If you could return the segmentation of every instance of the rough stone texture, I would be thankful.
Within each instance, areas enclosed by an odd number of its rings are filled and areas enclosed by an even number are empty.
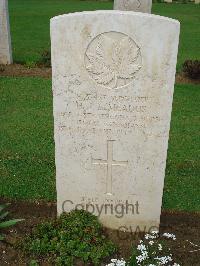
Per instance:
[[[54,117],[56,153],[57,205],[59,215],[63,210],[69,211],[78,204],[82,204],[85,209],[87,204],[94,204],[87,207],[92,213],[93,209],[97,215],[101,212],[100,218],[105,226],[123,230],[134,230],[138,225],[143,232],[146,227],[159,226],[166,161],[174,85],[179,35],[179,22],[163,17],[134,12],[116,11],[96,11],[70,14],[56,17],[51,20],[51,33],[53,80]]]
[[[152,0],[114,0],[114,8],[115,10],[132,11],[148,13],[151,13],[152,4]]]
[[[0,0],[0,64],[11,64],[12,62],[12,56],[11,45],[10,32],[9,19],[8,8],[8,4],[7,0]]]

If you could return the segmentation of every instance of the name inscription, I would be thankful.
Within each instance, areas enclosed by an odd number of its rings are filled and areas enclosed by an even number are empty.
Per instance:
[[[162,137],[167,134],[163,121],[159,114],[152,112],[151,106],[157,102],[153,95],[129,95],[123,90],[118,91],[112,90],[107,93],[99,88],[92,88],[85,84],[84,81],[79,74],[63,75],[59,72],[53,84],[53,89],[54,97],[60,98],[63,103],[62,107],[57,114],[58,118],[56,122],[58,130],[69,135],[78,134],[84,135],[89,134],[99,135],[106,134],[110,140],[114,136],[118,137],[130,134],[136,131],[140,131],[141,133],[149,136],[153,135],[158,137]],[[149,130],[149,128],[153,128],[153,130]]]

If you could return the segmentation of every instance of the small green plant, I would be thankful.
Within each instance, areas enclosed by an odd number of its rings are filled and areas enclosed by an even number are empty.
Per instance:
[[[36,63],[33,61],[26,61],[25,66],[30,69],[35,68],[36,67]]]
[[[194,79],[200,79],[200,60],[186,60],[183,65],[183,71],[189,78]]]
[[[40,67],[51,67],[51,54],[50,50],[45,50],[41,53],[40,58],[37,62],[37,65]]]
[[[9,205],[8,203],[6,204],[1,204],[0,207],[0,230],[2,230],[2,229],[7,228],[11,226],[13,226],[17,223],[21,221],[23,221],[23,219],[18,219],[6,220],[7,217],[9,213],[8,211],[5,211],[6,207],[10,206]],[[4,236],[1,232],[1,231],[0,232],[0,241],[4,240],[5,237]]]
[[[96,216],[82,210],[77,210],[66,214],[66,212],[54,221],[50,222],[49,221],[38,225],[29,237],[24,240],[22,244],[24,251],[32,255],[41,256],[45,256],[53,261],[53,264],[58,266],[63,265],[74,265],[74,260],[78,259],[85,263],[90,262],[97,266],[103,259],[111,255],[116,251],[116,247],[111,241],[107,239],[103,233],[103,229]]]
[[[31,260],[29,264],[29,266],[39,266],[38,262],[35,260]]]

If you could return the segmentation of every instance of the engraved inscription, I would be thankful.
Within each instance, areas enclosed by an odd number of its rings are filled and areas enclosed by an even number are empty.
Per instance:
[[[141,58],[141,52],[139,47],[133,39],[126,35],[122,33],[118,32],[106,32],[99,35],[91,41],[86,51],[85,56],[85,66],[90,76],[96,83],[105,87],[109,89],[116,89],[121,88],[131,83],[135,77],[136,74],[140,69],[142,65]]]
[[[115,137],[120,137],[123,135],[128,135],[140,131],[141,134],[146,134],[148,127],[160,128],[162,124],[162,120],[157,113],[150,113],[149,105],[155,100],[150,96],[111,95],[107,95],[102,93],[91,92],[85,93],[77,91],[76,92],[72,91],[76,98],[76,101],[66,105],[66,108],[60,114],[58,125],[59,130],[71,135],[76,134],[95,134],[100,136],[105,133],[109,139],[113,137],[113,133]],[[71,104],[74,104],[76,113],[72,112],[70,108]],[[77,85],[71,85],[71,81],[67,83],[70,89]],[[68,100],[72,97],[68,94]],[[61,98],[63,94],[59,94]]]
[[[108,195],[112,195],[112,167],[115,166],[127,166],[128,162],[129,161],[119,161],[113,160],[113,144],[114,140],[108,140],[107,143],[107,160],[97,159],[92,159],[92,164],[97,165],[106,165],[107,167],[107,173],[106,190],[106,194]]]
[[[139,9],[141,5],[141,4],[140,0],[124,0],[123,3],[124,3],[124,7],[128,9],[134,8]]]

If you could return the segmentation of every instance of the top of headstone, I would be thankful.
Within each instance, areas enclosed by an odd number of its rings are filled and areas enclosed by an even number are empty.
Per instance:
[[[180,22],[177,20],[167,17],[165,17],[157,15],[145,13],[130,11],[112,10],[98,10],[96,11],[89,11],[77,12],[66,14],[56,16],[50,19],[52,20],[49,21],[53,22],[57,20],[63,19],[67,17],[81,16],[96,15],[101,15],[99,14],[106,15],[116,15],[114,14],[121,15],[125,15],[141,17],[148,17],[152,19],[157,19],[161,20],[175,23],[179,25],[180,25]]]

